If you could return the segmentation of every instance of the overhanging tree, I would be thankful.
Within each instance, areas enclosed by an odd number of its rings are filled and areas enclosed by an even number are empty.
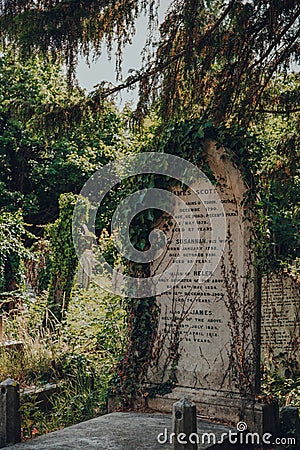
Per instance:
[[[300,5],[297,0],[226,0],[171,0],[169,10],[160,28],[160,38],[154,57],[122,83],[115,87],[107,86],[101,79],[98,89],[80,105],[83,109],[88,105],[97,108],[104,98],[121,89],[139,84],[140,99],[137,110],[137,116],[142,117],[153,103],[158,102],[161,114],[165,119],[198,116],[214,118],[215,123],[236,121],[248,126],[260,110],[262,96],[274,74],[278,71],[290,67],[291,60],[299,61]],[[26,0],[3,0],[1,4],[1,25],[3,42],[8,40],[16,43],[23,52],[42,51],[45,55],[54,54],[68,65],[70,75],[74,73],[74,67],[78,54],[98,56],[101,52],[101,44],[105,40],[111,50],[113,41],[117,41],[117,71],[119,75],[123,47],[133,35],[136,16],[148,10],[150,28],[155,25],[155,9],[159,0],[149,2],[135,0],[126,2],[115,0],[108,1],[82,0]]]

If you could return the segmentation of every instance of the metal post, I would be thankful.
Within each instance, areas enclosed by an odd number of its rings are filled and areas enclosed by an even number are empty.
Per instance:
[[[4,447],[9,444],[14,444],[21,441],[21,427],[20,404],[20,398],[19,387],[18,383],[13,380],[9,378],[0,384],[0,448]]]
[[[196,406],[191,402],[185,398],[173,404],[173,450],[197,450],[198,448],[197,441],[198,443],[197,426]]]

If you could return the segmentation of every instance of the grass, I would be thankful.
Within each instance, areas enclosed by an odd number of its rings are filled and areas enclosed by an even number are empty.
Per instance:
[[[3,314],[3,319],[5,334],[4,336],[6,341],[18,341],[22,342],[22,349],[18,350],[14,350],[8,347],[1,347],[0,370],[0,377],[3,379],[10,377],[19,382],[21,387],[25,387],[36,383],[41,384],[51,378],[52,372],[52,363],[54,356],[55,349],[53,340],[48,330],[42,328],[42,318],[46,305],[45,300],[42,296],[33,302],[32,298],[26,296],[16,304],[16,308],[9,313]]]
[[[51,398],[52,408],[46,415],[41,411],[34,395],[23,397],[21,406],[23,435],[24,439],[40,434],[58,429],[98,416],[106,411],[107,390],[111,378],[114,373],[114,368],[123,351],[125,340],[125,312],[120,298],[103,292],[95,285],[88,290],[80,290],[74,291],[69,307],[61,324],[50,317],[51,327],[45,328],[42,323],[46,312],[46,294],[37,298],[23,297],[15,311],[4,316],[5,339],[23,342],[23,351],[14,351],[2,348],[0,360],[0,370],[1,380],[11,377],[19,382],[21,388],[31,386],[38,388],[50,382],[58,383],[60,387],[59,393]]]

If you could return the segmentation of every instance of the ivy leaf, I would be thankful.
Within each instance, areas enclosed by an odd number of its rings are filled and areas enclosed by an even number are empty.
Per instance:
[[[152,209],[148,209],[146,213],[146,219],[152,222],[153,222],[154,218],[154,214]]]

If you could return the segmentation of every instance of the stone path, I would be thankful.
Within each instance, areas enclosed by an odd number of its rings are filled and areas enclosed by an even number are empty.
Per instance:
[[[163,442],[167,429],[168,435],[171,431],[172,423],[171,415],[157,414],[123,413],[112,413],[51,433],[36,438],[30,441],[13,445],[5,448],[8,450],[118,450],[170,450],[174,447],[170,443],[160,444],[157,439],[158,433],[163,433],[160,437]],[[200,420],[198,424],[199,428],[198,433],[215,433],[218,441],[222,433],[229,432],[229,427]],[[233,447],[227,445],[217,446],[207,443],[201,444],[198,449],[229,449]],[[237,445],[233,449],[238,450]]]

